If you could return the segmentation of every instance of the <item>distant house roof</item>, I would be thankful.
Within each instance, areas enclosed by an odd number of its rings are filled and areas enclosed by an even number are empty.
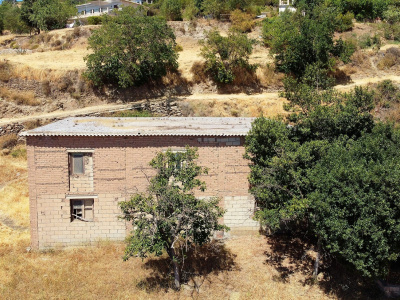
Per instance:
[[[251,127],[251,124],[254,118],[190,117],[183,118],[179,117],[147,118],[109,118],[86,117],[82,118],[69,118],[31,130],[21,133],[21,136],[246,136]]]

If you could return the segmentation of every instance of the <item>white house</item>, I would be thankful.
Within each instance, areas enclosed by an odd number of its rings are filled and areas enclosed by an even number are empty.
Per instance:
[[[295,0],[280,0],[279,3],[279,13],[281,13],[285,11],[286,10],[292,11],[293,12],[297,10],[292,6],[294,4]]]
[[[138,6],[144,3],[152,4],[152,0],[134,0],[130,1],[124,0],[107,0],[103,1],[97,0],[99,1],[93,1],[80,5],[76,5],[78,12],[78,16],[71,19],[86,18],[92,16],[99,16],[103,14],[108,14],[114,10],[118,10],[125,6]]]

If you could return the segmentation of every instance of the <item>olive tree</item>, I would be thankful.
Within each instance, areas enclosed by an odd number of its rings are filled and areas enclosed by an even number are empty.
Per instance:
[[[95,30],[89,40],[89,47],[94,52],[85,57],[87,65],[87,70],[84,75],[97,86],[108,84],[114,84],[124,88],[140,84],[147,80],[155,79],[165,75],[168,70],[175,70],[179,66],[177,61],[178,55],[174,49],[176,45],[175,36],[173,32],[164,19],[157,17],[146,17],[144,11],[130,7],[125,7],[115,17],[105,16],[103,20],[103,25],[99,29]]]
[[[225,211],[219,205],[220,198],[200,199],[195,196],[195,190],[205,191],[206,187],[204,182],[198,179],[200,175],[207,174],[207,169],[197,165],[195,161],[198,156],[196,148],[186,147],[185,151],[179,152],[166,151],[158,153],[154,159],[149,163],[156,171],[156,175],[150,179],[148,190],[146,194],[141,193],[133,195],[129,201],[119,203],[123,213],[122,218],[132,222],[133,228],[131,235],[127,239],[127,245],[124,258],[126,260],[133,256],[144,258],[151,254],[158,256],[162,255],[166,251],[173,265],[176,290],[180,288],[180,265],[185,257],[185,253],[191,245],[202,245],[210,240],[214,231],[227,230],[227,227],[218,223],[218,219],[222,217]]]

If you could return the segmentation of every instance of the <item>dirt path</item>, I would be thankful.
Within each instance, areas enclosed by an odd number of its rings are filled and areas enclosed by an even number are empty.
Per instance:
[[[35,115],[26,116],[14,118],[8,118],[0,119],[0,126],[6,125],[11,123],[24,122],[39,119],[51,119],[62,118],[92,114],[132,109],[139,106],[148,100],[143,100],[137,102],[126,104],[106,104],[82,108],[74,110],[64,111],[57,111]],[[180,96],[172,98],[176,101],[184,101],[186,102],[203,100],[228,101],[268,99],[279,101],[281,99],[278,92],[269,92],[265,93],[255,94],[250,95],[242,93],[240,94],[195,94],[188,96]],[[334,88],[341,91],[346,91],[350,90],[356,86],[366,85],[370,83],[376,83],[385,80],[391,80],[395,82],[400,82],[400,76],[396,75],[385,75],[383,76],[379,76],[368,78],[355,79],[352,83],[345,85],[338,85]],[[164,101],[166,98],[154,99],[149,101]]]

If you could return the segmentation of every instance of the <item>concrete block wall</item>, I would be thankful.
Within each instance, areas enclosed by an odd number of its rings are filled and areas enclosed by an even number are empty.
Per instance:
[[[93,192],[94,188],[93,183],[93,161],[92,154],[90,153],[83,153],[84,170],[84,174],[70,174],[69,178],[70,184],[70,192],[80,193],[83,192]]]
[[[252,217],[254,214],[255,209],[255,205],[254,198],[248,195],[242,196],[230,196],[224,197],[225,208],[227,211],[224,216],[224,222],[227,226],[231,228],[232,232],[239,231],[251,231],[260,229],[259,223],[253,220]]]
[[[205,192],[196,191],[196,196],[203,197],[217,196],[221,198],[221,206],[225,207],[228,211],[223,221],[233,228],[241,227],[246,230],[257,230],[256,223],[251,219],[255,203],[249,195],[247,177],[249,173],[248,161],[243,158],[244,150],[244,137],[161,136],[125,137],[63,137],[27,137],[31,221],[31,239],[33,248],[42,248],[89,243],[99,239],[123,240],[129,230],[124,222],[118,220],[119,211],[118,202],[127,199],[134,193],[146,191],[149,179],[156,173],[148,164],[156,153],[170,148],[174,150],[184,149],[186,145],[198,147],[199,158],[197,163],[210,169],[208,173],[200,178],[206,182],[207,188]],[[86,161],[88,169],[92,166],[93,173],[70,186],[70,180],[68,168],[68,154],[71,149],[91,152],[91,159]],[[71,221],[70,197],[77,199],[80,197],[88,199],[92,197],[94,201],[94,222]]]

